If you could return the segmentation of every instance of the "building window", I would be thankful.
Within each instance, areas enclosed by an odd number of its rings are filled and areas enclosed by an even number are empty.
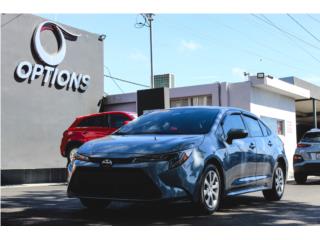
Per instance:
[[[261,118],[267,125],[271,130],[279,135],[285,135],[285,121],[280,119],[278,119],[267,117],[261,116]]]
[[[285,127],[284,120],[277,120],[277,131],[279,135],[285,135]]]
[[[170,103],[171,107],[190,106],[208,106],[212,105],[212,96],[208,95],[206,96],[198,96],[181,98],[171,99]]]

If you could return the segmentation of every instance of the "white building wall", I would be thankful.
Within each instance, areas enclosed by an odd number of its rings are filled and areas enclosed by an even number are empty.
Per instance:
[[[292,161],[294,153],[296,146],[296,121],[295,104],[295,100],[291,98],[258,88],[252,87],[251,90],[251,94],[250,111],[260,117],[268,117],[286,121],[285,122],[285,136],[279,135],[284,143],[286,154],[288,160],[289,166],[289,177],[291,177],[293,173],[293,166]]]

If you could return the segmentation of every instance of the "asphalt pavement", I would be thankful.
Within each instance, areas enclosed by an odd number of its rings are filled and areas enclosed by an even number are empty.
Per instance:
[[[263,197],[261,192],[248,194],[224,199],[220,210],[212,215],[207,216],[198,214],[190,203],[156,204],[137,204],[118,202],[113,202],[104,211],[94,212],[88,210],[82,206],[78,199],[71,199],[66,197],[66,190],[67,186],[65,184],[55,185],[42,185],[7,187],[1,187],[1,225],[113,225],[199,225],[203,226],[208,225],[240,226],[245,225],[255,226],[260,225],[277,225],[281,226],[292,225],[320,225],[320,178],[313,178],[304,185],[297,185],[292,182],[287,184],[284,196],[281,201],[275,202],[267,202]]]

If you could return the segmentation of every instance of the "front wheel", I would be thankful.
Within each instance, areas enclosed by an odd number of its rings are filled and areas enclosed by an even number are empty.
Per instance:
[[[94,210],[100,210],[105,208],[109,205],[111,201],[100,199],[83,198],[80,198],[82,205],[89,209]]]
[[[199,206],[201,212],[207,214],[211,214],[215,212],[219,207],[221,196],[222,189],[221,178],[218,169],[213,165],[209,164],[205,169],[200,181],[200,188],[198,200],[198,208]]]
[[[285,186],[285,177],[284,172],[282,167],[278,165],[275,170],[275,172],[273,178],[273,182],[272,189],[263,191],[264,198],[269,201],[277,201],[281,199],[283,195]]]

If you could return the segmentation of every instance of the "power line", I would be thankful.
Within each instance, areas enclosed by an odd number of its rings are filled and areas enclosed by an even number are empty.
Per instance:
[[[289,14],[286,15],[290,18],[299,26],[306,32],[316,40],[319,42],[320,42],[320,40],[313,34],[304,26],[296,19],[291,15]]]
[[[18,18],[24,14],[19,14],[17,15],[8,21],[2,24],[1,23],[1,28],[7,25]]]
[[[289,58],[291,59],[295,59],[297,61],[301,61],[301,60],[287,54],[275,48],[271,47],[263,42],[258,41],[252,38],[245,33],[227,24],[223,23],[222,23],[219,21],[215,23],[228,29],[238,33],[242,35],[251,41],[261,46],[279,54]]]
[[[280,61],[264,56],[259,53],[254,52],[250,50],[243,48],[242,49],[220,41],[211,35],[207,33],[201,33],[195,34],[193,30],[189,27],[185,25],[181,24],[179,24],[191,33],[196,36],[199,37],[199,34],[205,37],[208,37],[206,38],[211,44],[212,40],[216,40],[215,44],[218,44],[228,49],[232,48],[236,50],[237,51],[241,51],[253,56],[260,58],[258,59],[263,59],[267,60],[272,63],[278,62],[279,64],[284,65],[290,68],[292,68],[298,70],[302,70],[301,68],[293,66],[284,62]],[[170,25],[174,27],[175,25],[171,23],[167,24]]]
[[[316,18],[309,14],[306,15],[315,21],[319,23],[320,23],[320,20]]]
[[[114,83],[120,90],[123,94],[124,92],[117,82],[112,78],[111,79]]]
[[[123,90],[116,81],[112,78],[111,79],[114,83],[119,89],[123,94],[124,92]],[[108,71],[110,76],[112,75],[110,69],[106,66],[103,67]]]
[[[262,13],[261,15],[263,18],[255,14],[250,14],[253,16],[256,18],[257,18],[271,26],[277,29],[281,32],[294,38],[304,43],[305,44],[318,50],[320,50],[320,47],[313,45],[315,44],[310,43],[299,37],[294,34],[291,33],[285,30],[277,25],[264,15]]]
[[[149,88],[151,87],[146,85],[145,85],[138,83],[137,83],[130,81],[115,77],[113,77],[109,75],[104,74],[105,77],[112,78],[112,79],[124,82],[135,85],[144,87]]]
[[[293,36],[288,32],[282,29],[276,25],[268,18],[262,14],[262,16],[265,18],[261,18],[261,17],[254,14],[251,14],[252,16],[269,25],[275,28],[283,34],[289,39],[298,47],[303,51],[313,58],[316,61],[320,63],[320,60],[317,58],[307,50],[298,44],[294,41],[292,40]]]

